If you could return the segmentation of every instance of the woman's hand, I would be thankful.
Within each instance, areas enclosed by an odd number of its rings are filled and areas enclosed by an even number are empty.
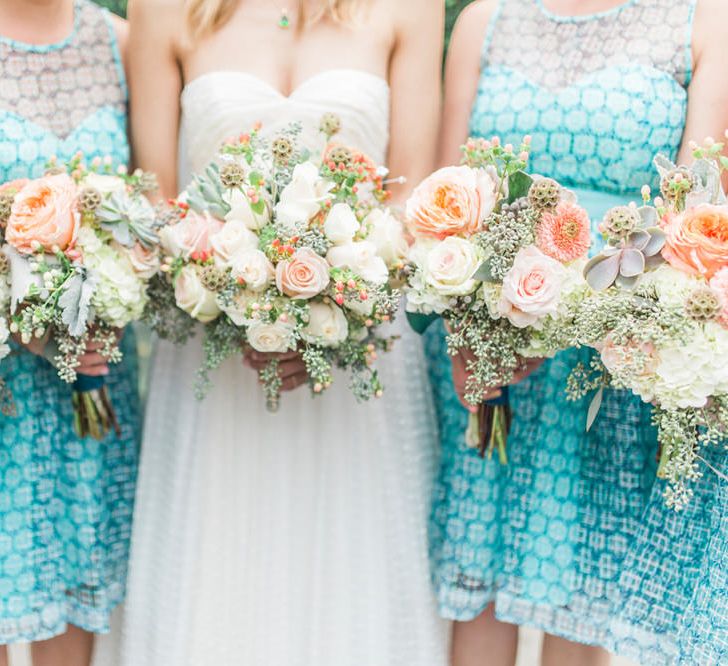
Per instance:
[[[104,346],[103,343],[88,341],[85,353],[79,357],[80,364],[76,369],[77,374],[96,377],[109,375],[108,359],[99,353]]]
[[[461,349],[457,355],[452,358],[453,378],[455,390],[462,405],[472,413],[476,412],[478,407],[469,403],[465,398],[467,380],[470,374],[467,370],[468,362],[476,360],[474,354],[468,349]],[[543,364],[544,359],[527,359],[519,370],[514,375],[509,385],[518,384],[526,378],[536,370]],[[493,400],[501,396],[502,392],[501,387],[493,387],[485,392],[481,397],[481,401]]]
[[[308,376],[304,362],[299,352],[295,351],[280,353],[263,353],[252,350],[246,350],[244,357],[244,363],[259,373],[265,369],[271,360],[279,360],[278,375],[282,382],[281,391],[292,391],[304,384],[308,381]]]

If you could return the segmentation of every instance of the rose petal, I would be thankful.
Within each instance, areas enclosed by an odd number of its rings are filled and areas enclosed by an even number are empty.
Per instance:
[[[619,273],[620,263],[620,254],[616,254],[608,257],[598,256],[592,259],[587,265],[584,273],[587,283],[596,291],[601,291],[606,289],[613,285]]]

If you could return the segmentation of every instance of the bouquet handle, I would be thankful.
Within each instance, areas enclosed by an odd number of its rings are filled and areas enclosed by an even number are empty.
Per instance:
[[[79,374],[73,388],[74,423],[77,434],[82,438],[91,437],[99,441],[103,441],[112,429],[118,437],[122,434],[115,411],[112,405],[104,378]]]
[[[508,464],[506,445],[512,421],[512,414],[509,399],[508,387],[503,387],[501,395],[497,398],[485,401],[479,405],[478,411],[470,415],[466,439],[471,448],[477,448],[481,456],[491,458],[494,451],[497,451],[500,463],[504,465]]]

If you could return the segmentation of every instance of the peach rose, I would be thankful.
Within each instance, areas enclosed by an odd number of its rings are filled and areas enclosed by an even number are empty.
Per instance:
[[[330,281],[329,266],[326,260],[309,248],[301,248],[294,254],[290,260],[280,262],[276,267],[276,284],[280,292],[294,299],[310,299],[319,294],[327,287]]]
[[[150,279],[159,272],[160,264],[160,259],[158,253],[153,249],[147,249],[142,244],[137,242],[132,248],[123,248],[119,245],[119,249],[123,249],[127,255],[136,274],[143,279]]]
[[[31,254],[38,246],[51,253],[55,248],[65,251],[75,243],[80,221],[76,208],[76,199],[77,189],[73,180],[66,174],[58,174],[31,181],[16,195],[7,225],[6,236],[7,242],[22,254]]]
[[[664,257],[672,266],[689,274],[702,276],[709,279],[721,269],[728,266],[728,206],[719,206],[708,204],[702,204],[679,215],[665,219],[663,226],[666,236],[666,243],[662,253]]]
[[[202,215],[190,210],[185,218],[178,223],[163,228],[160,233],[160,239],[163,249],[175,258],[181,257],[187,260],[192,254],[203,252],[208,253],[212,251],[211,238],[223,228],[224,223],[206,213]]]
[[[415,189],[406,206],[406,214],[409,226],[413,234],[432,237],[442,240],[447,237],[456,235],[469,236],[481,230],[487,217],[493,212],[497,199],[497,184],[490,171],[482,169],[478,170],[465,166],[443,168],[431,175]]]
[[[0,185],[0,194],[3,193],[8,192],[14,195],[22,190],[30,181],[27,179],[17,179]]]
[[[507,317],[514,326],[523,328],[536,324],[538,320],[557,312],[561,297],[561,289],[569,274],[561,263],[543,253],[533,245],[519,251],[511,269],[504,278],[500,301],[498,305],[498,312]]]

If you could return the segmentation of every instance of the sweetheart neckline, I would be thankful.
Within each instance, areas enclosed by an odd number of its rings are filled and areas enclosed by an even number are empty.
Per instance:
[[[390,87],[388,82],[384,77],[362,69],[350,68],[334,68],[315,73],[302,81],[287,94],[281,91],[268,81],[250,72],[239,70],[214,70],[198,75],[183,86],[181,95],[184,96],[189,90],[197,85],[202,81],[217,76],[237,76],[254,80],[283,100],[292,100],[298,92],[320,78],[334,74],[353,74],[372,79],[385,87],[389,91]]]

